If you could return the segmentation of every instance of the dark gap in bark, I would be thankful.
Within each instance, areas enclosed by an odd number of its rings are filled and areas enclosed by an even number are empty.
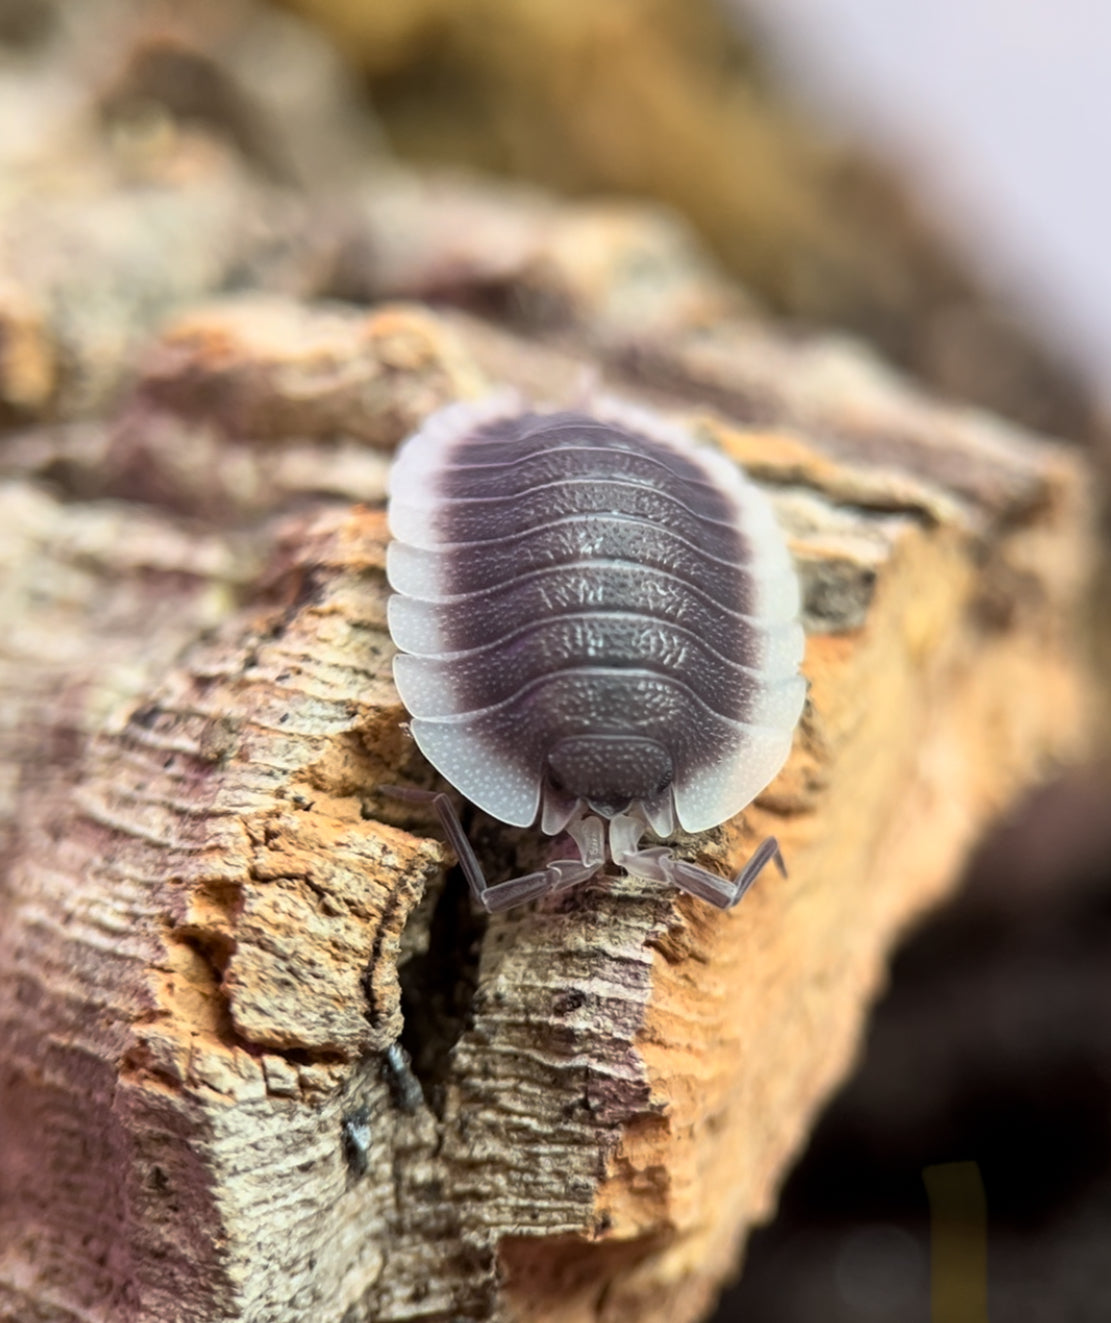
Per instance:
[[[399,1043],[411,1059],[412,1070],[419,1081],[427,1103],[438,1116],[443,1115],[444,1087],[449,1072],[451,1051],[473,1021],[472,1006],[478,980],[478,965],[488,918],[474,907],[463,872],[457,867],[449,871],[431,917],[427,948],[414,954],[398,969],[404,1025]]]

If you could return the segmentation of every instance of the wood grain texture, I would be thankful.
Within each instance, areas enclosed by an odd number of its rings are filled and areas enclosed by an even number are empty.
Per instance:
[[[612,878],[500,917],[479,919],[428,821],[379,793],[383,783],[432,783],[407,734],[390,675],[382,509],[335,498],[368,494],[357,471],[327,466],[339,435],[387,446],[411,415],[491,377],[559,395],[573,384],[582,360],[470,321],[397,306],[363,317],[245,300],[190,313],[146,354],[147,371],[109,423],[107,482],[131,499],[59,502],[15,475],[4,489],[9,635],[3,640],[9,853],[0,948],[0,1301],[10,1319],[696,1319],[709,1305],[753,1222],[764,1217],[818,1107],[847,1069],[892,941],[951,888],[984,825],[1080,744],[1086,701],[1074,623],[1088,552],[1083,470],[1067,452],[918,400],[858,355],[853,391],[833,390],[821,354],[746,352],[741,328],[719,396],[760,374],[783,389],[775,427],[746,427],[721,408],[679,414],[768,485],[803,577],[810,699],[788,768],[742,817],[680,845],[706,866],[728,873],[768,830],[781,837],[791,877],[767,880],[727,915],[648,883]],[[307,383],[294,432],[330,475],[328,494],[262,479],[237,489],[226,478],[254,454],[261,475],[280,467],[290,378]],[[471,834],[492,877],[534,864],[542,841],[475,815]],[[383,1071],[383,1052],[401,1033],[424,1090],[415,1105]],[[225,496],[209,529],[186,517],[206,477]],[[188,482],[176,478],[189,438],[203,439],[209,462]],[[378,393],[320,388],[323,343],[329,381],[386,381]],[[143,413],[171,423],[176,447],[134,423]],[[848,419],[829,440],[835,405]]]
[[[853,1054],[898,934],[955,886],[967,854],[991,820],[1082,748],[1090,704],[1080,625],[1093,542],[1087,469],[1070,451],[918,396],[857,347],[777,334],[670,218],[410,175],[373,155],[332,60],[295,28],[246,4],[186,7],[163,24],[121,1],[60,14],[40,60],[1,72],[0,141],[0,908],[0,1318],[18,1323],[206,1323],[694,1320],[705,1312]],[[432,823],[381,787],[436,784],[405,731],[386,627],[384,481],[393,447],[438,405],[507,384],[544,404],[576,400],[593,372],[612,390],[670,412],[748,469],[774,499],[804,584],[809,699],[790,763],[746,814],[677,847],[724,874],[769,830],[780,836],[791,876],[769,877],[725,915],[651,884],[612,877],[494,919],[477,916]],[[544,842],[470,813],[467,827],[492,880],[537,866]],[[199,85],[220,113],[198,120],[186,92]],[[385,1069],[398,1037],[416,1075]],[[301,89],[279,106],[266,86]]]

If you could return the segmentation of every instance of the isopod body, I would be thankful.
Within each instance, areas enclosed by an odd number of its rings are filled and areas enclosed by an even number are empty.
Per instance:
[[[755,873],[748,869],[732,883],[639,840],[650,827],[659,837],[712,827],[742,810],[776,774],[787,757],[805,696],[798,581],[770,502],[730,461],[658,415],[606,397],[592,401],[589,410],[540,411],[507,394],[441,409],[402,445],[390,482],[389,627],[398,650],[393,671],[414,739],[427,759],[466,798],[506,824],[540,826],[578,847],[540,873],[488,888],[445,796],[437,803],[478,898],[491,910],[588,878],[610,859],[634,874],[671,881],[723,907],[735,903]],[[774,840],[755,866],[776,854]]]

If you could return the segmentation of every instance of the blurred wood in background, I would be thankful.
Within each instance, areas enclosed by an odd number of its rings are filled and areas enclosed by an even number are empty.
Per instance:
[[[769,311],[808,326],[839,327],[861,336],[941,393],[980,404],[1048,433],[1088,438],[1105,427],[1082,379],[1042,330],[1029,324],[955,252],[909,184],[834,127],[801,110],[742,29],[742,13],[704,0],[501,0],[408,0],[405,4],[368,5],[356,0],[286,0],[291,6],[320,22],[365,75],[389,142],[403,158],[428,163],[455,163],[548,185],[571,195],[607,193],[657,199],[689,219],[724,263]]]

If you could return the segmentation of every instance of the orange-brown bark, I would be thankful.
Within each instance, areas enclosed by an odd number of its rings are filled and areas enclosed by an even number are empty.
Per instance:
[[[60,23],[73,48],[20,91],[44,137],[30,165],[10,119],[0,121],[0,159],[14,185],[0,197],[0,1144],[0,1319],[61,1321],[692,1320],[704,1312],[851,1057],[897,935],[956,885],[966,854],[990,821],[1083,744],[1089,691],[1077,621],[1092,550],[1085,467],[1065,449],[918,398],[859,349],[779,337],[666,217],[415,178],[364,153],[328,59],[227,4],[190,45],[188,15],[152,32],[123,2],[122,66],[89,76],[79,6]],[[439,404],[507,384],[546,402],[571,398],[593,371],[611,388],[676,414],[771,491],[803,579],[810,697],[789,765],[747,813],[677,848],[725,873],[773,829],[791,866],[724,915],[645,882],[613,878],[489,920],[476,917],[432,822],[380,792],[388,783],[434,784],[407,734],[390,675],[383,502],[390,453],[409,429]],[[492,877],[531,867],[542,842],[473,814],[470,836]],[[292,111],[267,99],[258,69],[306,93]],[[184,101],[193,78],[223,113],[198,124]],[[416,1079],[383,1070],[399,1034]],[[60,67],[80,106],[56,105]]]
[[[803,577],[810,698],[789,766],[742,818],[679,846],[718,871],[734,869],[764,832],[778,834],[791,867],[723,915],[647,882],[612,878],[490,920],[477,919],[430,823],[380,794],[383,783],[432,781],[407,735],[389,672],[382,493],[363,468],[436,402],[495,377],[555,397],[573,386],[581,362],[467,321],[398,306],[366,315],[244,301],[189,314],[146,355],[147,371],[105,430],[106,482],[132,501],[60,502],[16,475],[3,488],[8,632],[3,642],[9,857],[0,950],[1,1135],[0,1298],[15,1319],[50,1301],[56,1317],[184,1319],[495,1317],[564,1320],[698,1317],[730,1270],[747,1228],[764,1216],[817,1108],[847,1069],[892,941],[953,886],[976,836],[1017,794],[1078,748],[1086,707],[1073,622],[1087,554],[1083,473],[1065,452],[917,402],[861,359],[850,399],[817,359],[738,331],[727,385],[782,387],[775,426],[744,427],[720,411],[678,411],[771,489]],[[471,833],[491,874],[530,865],[539,837],[476,818]],[[383,1072],[383,1053],[401,1034],[424,1090],[408,1098]],[[295,513],[289,455],[311,474]],[[895,462],[882,463],[878,426],[889,428]]]

